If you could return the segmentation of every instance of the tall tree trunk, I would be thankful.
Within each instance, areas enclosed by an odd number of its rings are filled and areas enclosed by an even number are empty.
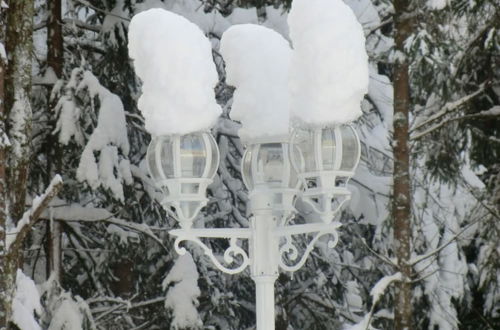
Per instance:
[[[62,79],[64,61],[63,44],[61,0],[48,0],[48,7],[49,12],[47,30],[47,69],[52,69],[58,79]],[[47,252],[48,265],[47,277],[54,273],[56,278],[60,283],[61,277],[61,223],[56,220],[47,222],[48,229]],[[60,173],[62,165],[61,147],[58,142],[56,135],[49,134],[46,142],[47,166],[47,185],[51,178],[53,171]],[[54,117],[54,108],[58,99],[50,100],[51,91],[53,86],[49,86],[48,93],[48,115],[50,118],[51,131],[55,130],[57,118]]]
[[[10,143],[9,153],[4,152],[0,171],[2,182],[0,202],[3,211],[2,224],[2,230],[6,229],[8,220],[17,223],[21,218],[25,209],[26,186],[30,156],[31,125],[32,115],[30,103],[31,81],[31,64],[33,49],[32,35],[33,31],[34,0],[10,0],[6,12],[6,18],[5,47],[7,55],[7,65],[4,78],[4,99],[2,117],[2,124]],[[17,249],[8,251],[3,250],[2,258],[0,267],[4,273],[2,275],[2,290],[0,305],[2,312],[0,319],[0,329],[8,328],[11,311],[11,304],[15,283],[15,274],[21,255],[21,246]],[[3,249],[7,247],[2,245]]]
[[[7,289],[8,285],[6,263],[6,239],[7,209],[7,198],[6,175],[6,158],[8,146],[8,141],[5,124],[4,88],[5,70],[5,60],[0,54],[0,329],[4,328],[7,322],[7,305],[10,305],[8,297],[9,293]],[[4,34],[4,13],[0,11],[0,19],[2,23],[0,29],[0,40],[3,48]]]
[[[395,29],[394,33],[396,57],[396,62],[394,66],[394,120],[393,124],[394,138],[393,148],[394,160],[392,213],[394,230],[394,249],[396,254],[398,265],[404,280],[397,283],[396,287],[394,329],[399,330],[412,330],[412,306],[411,302],[412,292],[410,281],[412,270],[408,264],[411,254],[411,192],[410,169],[409,126],[410,99],[409,70],[408,60],[405,54],[404,42],[410,35],[412,31],[411,13],[409,12],[410,0],[394,0],[395,11],[394,18]]]
[[[33,30],[34,5],[33,0],[25,0],[21,1],[11,0],[7,12],[6,47],[8,62],[5,86],[5,107],[7,111],[7,130],[11,145],[11,152],[9,153],[8,186],[10,196],[9,207],[10,215],[16,223],[21,218],[25,209],[26,187],[29,166],[32,118],[32,113],[30,101],[31,87],[31,79],[33,44],[32,38]]]

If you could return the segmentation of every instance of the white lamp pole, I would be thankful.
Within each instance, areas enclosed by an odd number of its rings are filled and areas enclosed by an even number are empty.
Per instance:
[[[292,272],[302,267],[317,240],[325,234],[330,234],[329,248],[333,248],[337,243],[340,223],[332,220],[344,202],[350,199],[350,193],[346,186],[358,163],[360,155],[360,144],[356,133],[351,126],[344,125],[327,128],[307,129],[297,129],[292,134],[290,143],[279,141],[248,145],[242,160],[242,176],[250,196],[250,228],[192,228],[193,220],[207,201],[205,195],[207,186],[215,175],[219,160],[218,148],[212,136],[207,132],[183,135],[161,136],[153,139],[148,149],[147,162],[151,176],[165,195],[162,205],[168,213],[176,217],[182,228],[169,231],[176,237],[174,247],[180,255],[187,251],[179,245],[183,241],[191,241],[203,248],[206,254],[221,271],[230,274],[238,273],[250,266],[252,278],[256,285],[257,330],[271,330],[275,329],[274,284],[280,269]],[[294,225],[291,221],[296,212],[295,203],[298,198],[317,217],[319,222]],[[229,246],[225,251],[222,264],[210,248],[200,238],[224,238],[229,240]],[[311,234],[312,238],[301,255],[293,241],[295,235]],[[244,250],[237,242],[248,239],[248,251]]]

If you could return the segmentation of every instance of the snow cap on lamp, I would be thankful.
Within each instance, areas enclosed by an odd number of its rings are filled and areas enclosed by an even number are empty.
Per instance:
[[[138,102],[138,106],[144,116],[146,129],[154,136],[178,134],[186,134],[199,131],[205,131],[213,125],[221,112],[220,106],[216,103],[214,88],[218,82],[218,75],[212,57],[212,48],[209,41],[198,27],[181,16],[162,9],[150,9],[134,16],[129,26],[129,55],[134,61],[135,71],[142,81],[142,95]]]
[[[240,136],[246,143],[287,141],[289,133],[289,111],[288,74],[291,52],[289,44],[279,33],[259,25],[246,24],[232,26],[224,33],[221,40],[220,51],[226,63],[227,83],[236,87],[230,114],[231,118],[242,122],[242,127],[239,131]]]
[[[322,127],[348,123],[359,117],[362,113],[360,105],[364,95],[368,89],[368,58],[365,48],[365,40],[362,27],[349,7],[340,0],[293,0],[288,20],[293,48],[293,53],[291,58],[289,87],[290,91],[291,115],[293,120],[297,120],[309,126]]]

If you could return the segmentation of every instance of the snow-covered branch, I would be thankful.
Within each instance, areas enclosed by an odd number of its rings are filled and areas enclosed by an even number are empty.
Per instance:
[[[441,118],[447,114],[452,112],[456,110],[469,101],[480,94],[485,90],[487,84],[483,82],[476,91],[459,99],[455,101],[446,103],[440,111],[435,114],[431,116],[426,120],[420,123],[416,124],[416,126],[411,129],[410,133],[411,133]],[[412,135],[411,139],[416,139],[416,137]]]
[[[6,241],[6,247],[9,253],[19,248],[27,234],[42,214],[43,211],[48,207],[50,202],[58,193],[61,190],[63,182],[60,175],[56,175],[52,180],[50,184],[42,195],[35,198],[33,201],[32,207],[24,213],[22,218],[12,230],[7,230]]]
[[[479,112],[480,113],[473,114],[457,117],[451,118],[444,120],[424,131],[416,134],[411,137],[414,140],[420,139],[422,137],[438,129],[447,124],[455,121],[473,119],[487,119],[493,117],[500,117],[500,106],[495,106],[491,108],[491,109]]]
[[[92,222],[96,222],[101,221],[124,227],[139,233],[142,233],[151,238],[160,245],[163,249],[167,250],[160,238],[158,238],[146,224],[140,224],[124,220],[124,219],[117,218],[109,211],[105,209],[99,208],[83,207],[77,204],[71,204],[73,205],[65,206],[53,207],[51,211],[52,213],[52,218],[62,221],[67,221],[71,222],[75,221]],[[50,217],[47,211],[42,216],[47,219]]]
[[[439,253],[448,246],[456,240],[465,232],[472,226],[474,225],[482,219],[480,218],[463,227],[458,233],[453,236],[439,247],[423,255],[422,255],[415,257],[408,261],[408,265],[413,266]]]

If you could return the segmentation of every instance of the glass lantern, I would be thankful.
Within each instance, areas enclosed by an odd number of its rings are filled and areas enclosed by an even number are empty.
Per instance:
[[[352,177],[360,159],[360,142],[355,130],[349,125],[341,125],[333,127],[301,129],[295,129],[292,135],[290,149],[292,165],[297,172],[302,186],[302,200],[306,203],[326,222],[331,222],[344,203],[350,199],[350,192],[347,188],[348,181]]]
[[[207,186],[211,183],[219,165],[219,151],[216,143],[212,135],[206,132],[199,132],[183,135],[166,135],[154,137],[149,145],[146,156],[149,172],[155,183],[163,192],[165,197],[162,204],[166,208],[173,210],[177,215],[182,227],[191,227],[193,221],[203,206],[207,204],[206,192]]]
[[[294,212],[293,203],[297,193],[298,183],[298,178],[296,172],[290,163],[289,150],[289,144],[282,142],[276,142],[274,143],[262,143],[249,145],[242,158],[242,173],[243,181],[250,193],[251,209],[256,210],[269,207],[269,205],[273,205],[273,209],[279,211]]]

